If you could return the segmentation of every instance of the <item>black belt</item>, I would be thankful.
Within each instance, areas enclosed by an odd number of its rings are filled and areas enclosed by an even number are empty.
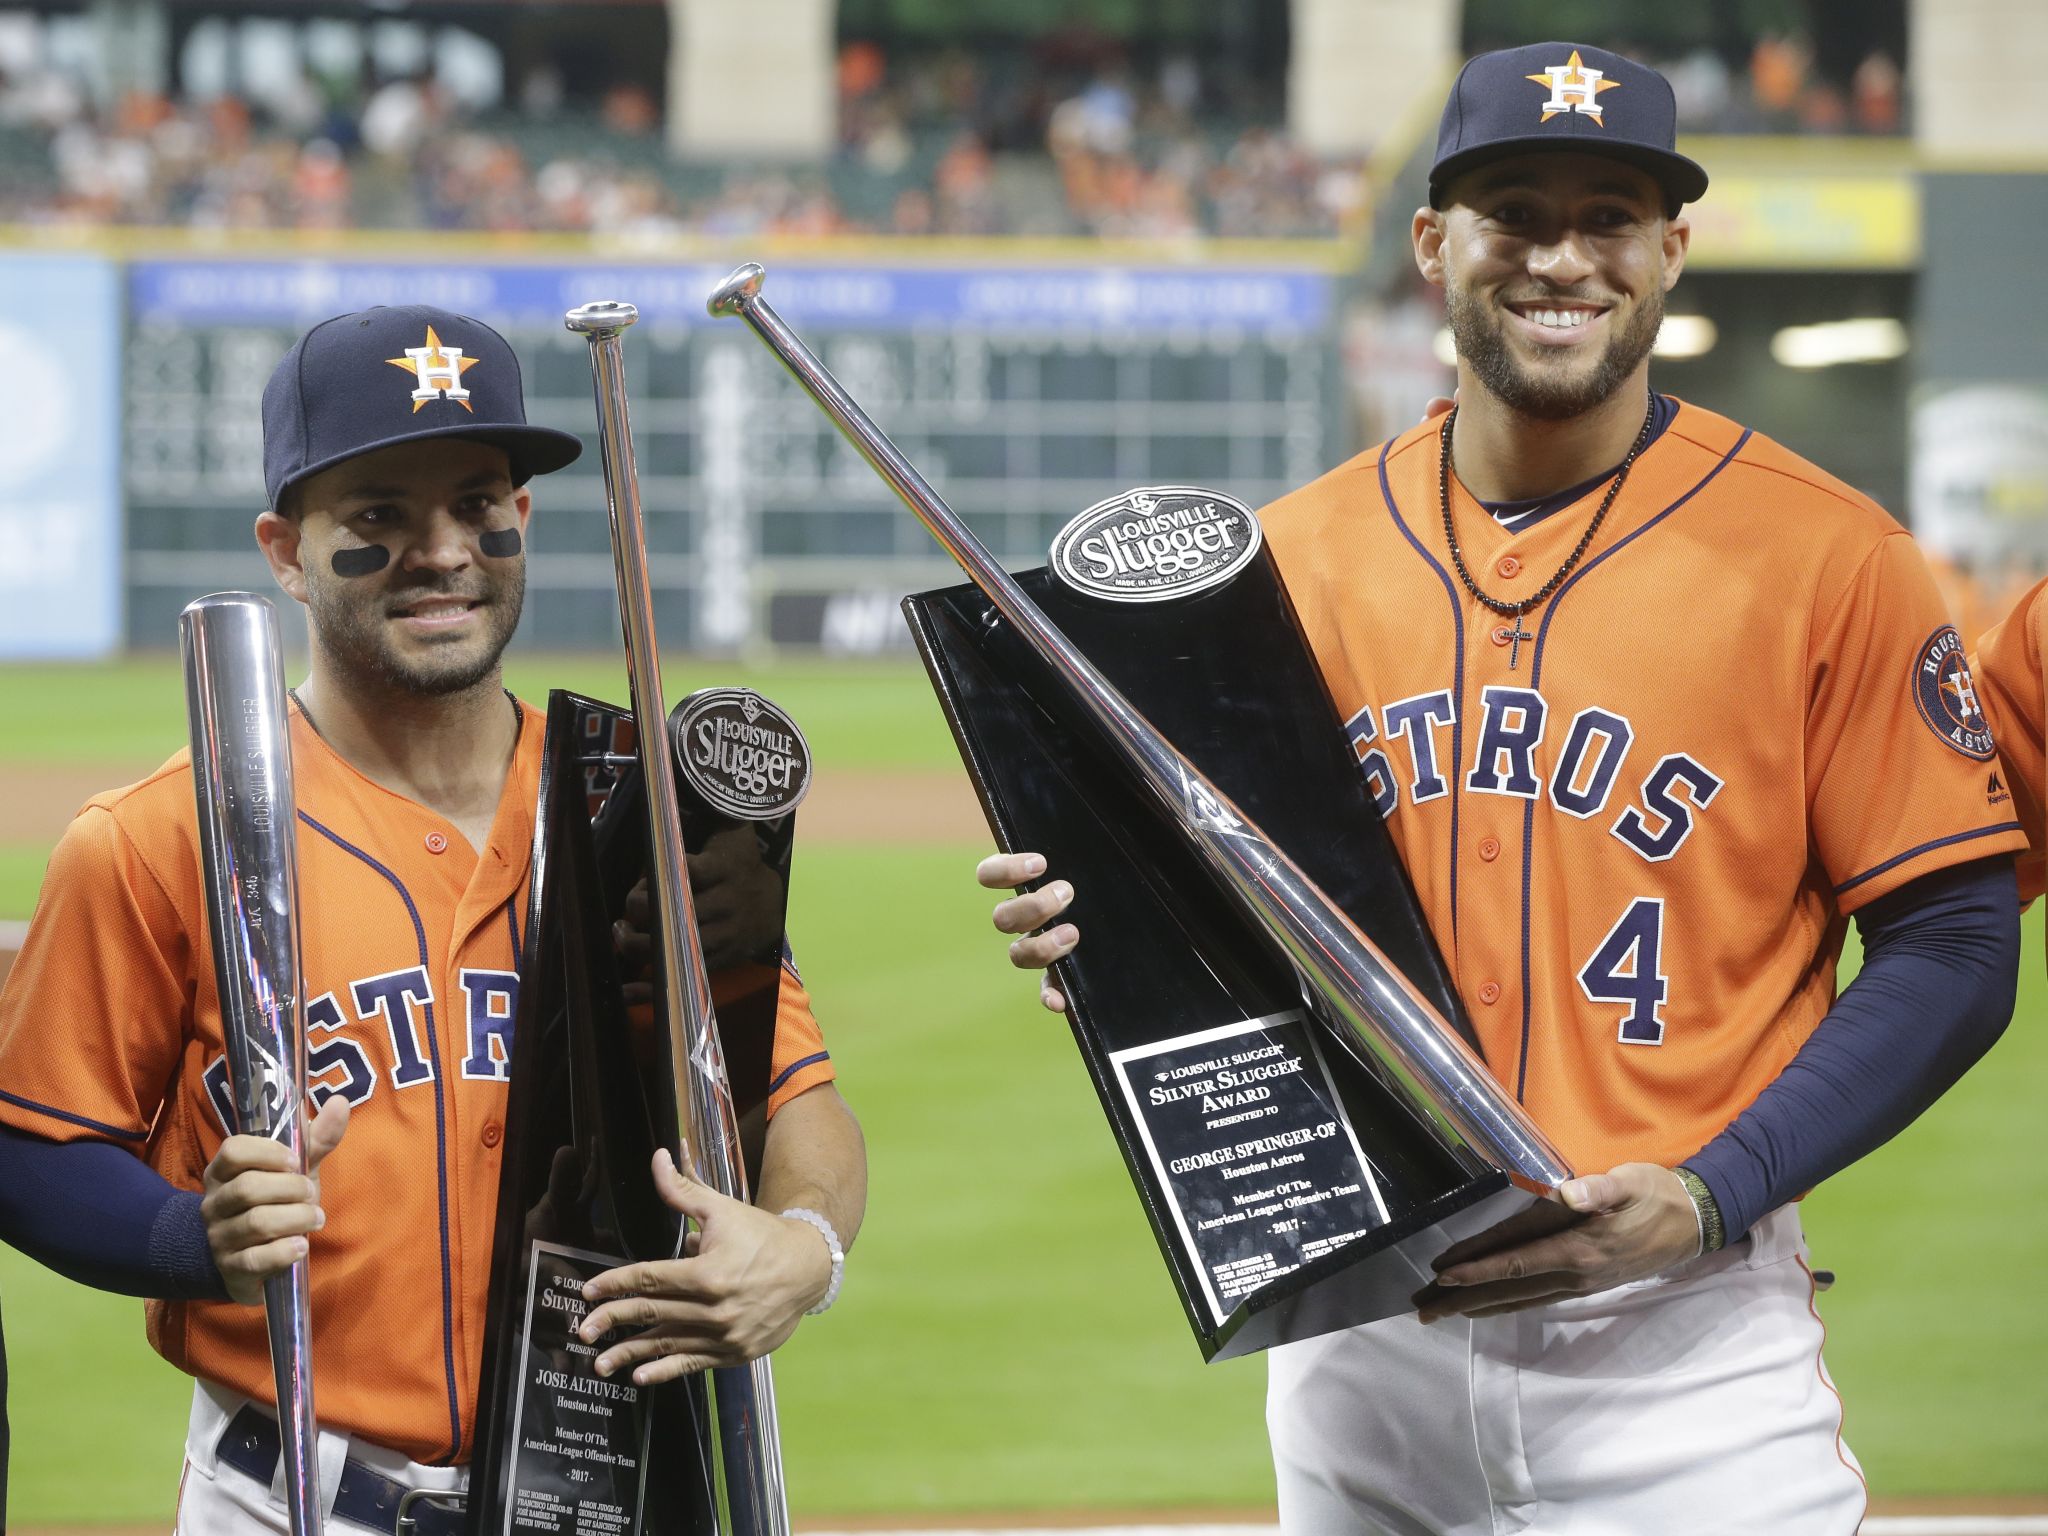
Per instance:
[[[463,1495],[437,1493],[406,1500],[412,1489],[351,1458],[344,1462],[332,1502],[332,1516],[379,1532],[398,1533],[402,1508],[412,1536],[462,1536],[465,1522],[460,1508],[452,1508],[440,1500],[462,1501]],[[251,1404],[245,1404],[224,1430],[216,1450],[217,1460],[268,1487],[274,1478],[282,1450],[278,1423]]]

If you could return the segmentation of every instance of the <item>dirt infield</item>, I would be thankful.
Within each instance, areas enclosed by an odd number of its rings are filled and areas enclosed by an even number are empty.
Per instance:
[[[83,802],[101,789],[140,780],[157,765],[119,763],[10,765],[0,770],[0,845],[52,844]]]
[[[959,769],[916,771],[835,769],[819,772],[799,813],[800,837],[834,843],[858,842],[925,845],[987,842],[990,835],[969,781]],[[84,800],[104,787],[136,782],[157,765],[100,763],[17,765],[0,770],[0,845],[32,845],[53,843]]]

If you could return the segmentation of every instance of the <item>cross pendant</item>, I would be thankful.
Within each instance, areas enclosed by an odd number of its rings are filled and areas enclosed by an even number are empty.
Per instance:
[[[1511,643],[1510,670],[1516,670],[1520,643],[1524,640],[1533,640],[1535,636],[1521,627],[1521,610],[1517,609],[1511,616],[1512,627],[1508,632],[1508,637]]]

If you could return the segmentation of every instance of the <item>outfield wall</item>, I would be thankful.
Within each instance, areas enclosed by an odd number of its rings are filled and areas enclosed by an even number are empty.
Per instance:
[[[115,264],[101,257],[0,254],[0,435],[7,447],[0,455],[0,659],[30,660],[105,655],[121,640],[120,353],[120,273]]]
[[[38,423],[40,483],[0,513],[0,544],[35,552],[0,575],[0,659],[86,657],[173,644],[178,609],[207,590],[270,584],[248,530],[262,504],[260,393],[293,336],[321,318],[373,305],[426,302],[476,316],[506,331],[522,358],[530,420],[590,436],[594,420],[586,345],[560,325],[566,309],[594,298],[628,298],[643,312],[626,349],[662,636],[700,649],[756,652],[785,646],[852,654],[908,646],[895,606],[905,592],[955,579],[951,564],[743,327],[707,317],[702,302],[731,263],[474,259],[443,250],[429,260],[185,254],[108,259],[0,256],[0,358],[32,357],[20,409]],[[1137,484],[1199,483],[1260,503],[1327,468],[1346,448],[1334,322],[1339,281],[1317,261],[1187,266],[1139,262],[778,262],[769,279],[770,298],[1003,560],[1037,565],[1055,529],[1084,506]],[[616,604],[596,453],[540,486],[523,645],[553,650],[616,646]],[[67,315],[61,349],[37,316]]]

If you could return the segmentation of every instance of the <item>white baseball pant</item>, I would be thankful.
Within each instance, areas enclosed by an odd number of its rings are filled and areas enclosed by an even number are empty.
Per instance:
[[[173,1536],[290,1536],[280,1470],[265,1484],[219,1459],[222,1436],[248,1404],[247,1399],[203,1380],[196,1382]],[[336,1513],[334,1504],[345,1466],[348,1462],[407,1489],[459,1492],[467,1488],[468,1467],[429,1466],[410,1461],[400,1453],[345,1434],[321,1430],[318,1461],[323,1502],[323,1526],[336,1533],[389,1527],[361,1526]]]
[[[1842,1406],[1820,1358],[1824,1333],[1797,1213],[1789,1205],[1769,1214],[1745,1241],[1646,1281],[1503,1316],[1420,1325],[1411,1314],[1270,1351],[1268,1413],[1285,1536],[1508,1536],[1716,1536],[1720,1533],[1854,1536],[1867,1504],[1861,1470],[1841,1438]]]

